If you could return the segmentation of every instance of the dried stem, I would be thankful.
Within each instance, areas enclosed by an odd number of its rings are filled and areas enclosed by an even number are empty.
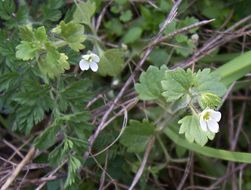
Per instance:
[[[15,179],[22,169],[32,158],[36,150],[34,147],[32,147],[22,161],[20,162],[12,173],[11,176],[10,176],[2,187],[1,190],[7,190],[12,183]]]

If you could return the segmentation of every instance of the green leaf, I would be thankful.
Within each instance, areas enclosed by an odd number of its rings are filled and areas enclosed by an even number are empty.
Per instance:
[[[83,108],[83,104],[87,102],[86,101],[91,99],[92,95],[91,88],[92,81],[88,80],[88,79],[76,81],[74,80],[69,80],[69,78],[65,79],[62,79],[67,81],[67,83],[64,88],[63,86],[60,90],[59,102],[58,103],[61,111],[66,111],[69,107],[69,105],[72,109],[81,111]]]
[[[104,23],[105,28],[107,29],[106,32],[107,33],[111,35],[112,37],[115,34],[119,36],[121,36],[122,35],[124,31],[123,30],[123,26],[119,20],[118,19],[114,19],[114,18]]]
[[[210,132],[206,132],[202,131],[200,126],[198,116],[192,115],[188,115],[190,116],[186,116],[177,122],[180,124],[181,124],[179,132],[181,134],[185,134],[186,139],[191,143],[195,141],[198,144],[202,146],[203,146],[207,143],[208,139],[212,140],[214,138],[214,134]]]
[[[154,125],[146,121],[140,122],[135,120],[131,120],[129,124],[129,126],[127,126],[122,136],[121,135],[120,143],[127,147],[127,151],[130,152],[137,152],[135,153],[143,152],[150,138],[154,133],[155,129]]]
[[[165,74],[164,80],[161,81],[161,84],[164,92],[162,94],[166,99],[167,102],[170,102],[178,100],[180,98],[186,94],[189,93],[189,88],[192,86],[193,82],[193,75],[190,69],[186,71],[180,68],[173,71],[167,71]]]
[[[195,78],[195,86],[199,93],[211,93],[216,95],[220,97],[223,96],[226,91],[226,86],[221,82],[220,81],[220,77],[215,74],[211,73],[210,69],[203,69],[202,71],[200,70],[196,73]]]
[[[15,112],[19,114],[15,115],[14,125],[14,129],[24,130],[27,135],[35,124],[37,124],[44,119],[45,113],[46,112],[53,108],[54,104],[50,96],[49,91],[49,87],[46,85],[41,85],[38,81],[30,79],[29,80],[25,79],[27,80],[23,83],[22,89],[23,88],[21,92],[16,93],[14,100],[16,104],[16,108]]]
[[[16,82],[18,81],[19,73],[15,72],[8,72],[6,73],[1,75],[0,78],[0,91],[2,92],[4,90],[8,90],[10,87],[15,86]]]
[[[171,105],[171,109],[173,113],[174,113],[182,109],[187,107],[191,101],[192,100],[190,95],[186,94],[180,98]]]
[[[221,82],[228,86],[237,80],[244,76],[251,71],[251,51],[249,51],[244,53],[230,61],[225,64],[217,69],[212,73],[214,74],[221,77]]]
[[[35,38],[32,27],[28,25],[24,26],[19,27],[19,34],[20,38],[24,41],[33,42],[31,41],[35,40]]]
[[[3,1],[4,0],[0,1],[0,18],[5,19],[3,20],[8,20],[12,18],[12,14],[14,13],[16,8],[15,3],[15,1],[11,0],[7,0]]]
[[[178,24],[178,28],[182,28],[193,24],[198,22],[199,20],[193,17],[186,17],[186,18],[179,21]],[[189,30],[189,33],[193,33],[197,31],[196,30],[199,28],[195,28],[191,30]]]
[[[81,167],[81,163],[79,159],[74,156],[70,156],[68,170],[68,175],[65,183],[65,187],[71,186],[74,182],[75,184],[76,179],[78,176],[77,170]]]
[[[122,39],[125,44],[128,44],[133,43],[140,38],[143,31],[141,27],[135,27],[131,28],[124,36],[123,39]]]
[[[69,69],[70,67],[68,61],[67,62],[68,57],[63,53],[59,53],[56,49],[55,47],[49,45],[47,48],[47,52],[45,56],[44,57],[40,57],[38,64],[40,70],[44,75],[49,77],[50,78],[54,78],[65,72],[65,70]]]
[[[102,52],[98,71],[100,75],[105,76],[117,76],[122,71],[124,66],[123,63],[124,63],[123,58],[123,54],[121,50],[117,49],[110,49],[103,52]]]
[[[53,22],[58,21],[62,16],[62,14],[60,10],[59,9],[64,5],[65,1],[63,0],[48,0],[42,7],[43,15],[44,15],[43,19],[46,20],[52,21]]]
[[[46,32],[45,27],[41,26],[43,27],[40,27],[35,30],[34,31],[34,35],[35,39],[41,43],[45,43],[47,40],[47,36]]]
[[[56,137],[57,133],[60,129],[60,125],[57,121],[56,119],[53,124],[49,127],[45,129],[41,135],[35,139],[34,143],[37,148],[44,150],[48,148],[54,144],[56,140]]]
[[[160,81],[162,81],[164,78],[165,74],[165,70],[164,68],[160,69],[154,66],[150,66],[147,70],[148,71],[144,72],[140,75],[139,81],[140,82],[135,85],[135,89],[138,94],[139,94],[139,98],[142,100],[153,100],[160,99],[161,97],[162,89]]]
[[[17,49],[16,56],[19,59],[21,59],[25,61],[29,60],[34,59],[39,52],[39,51],[44,49],[45,48],[44,46],[47,41],[48,41],[46,31],[44,26],[38,28],[33,31],[32,28],[26,27],[24,27],[20,28],[20,37],[24,39],[23,40],[16,48]]]
[[[169,56],[169,55],[166,50],[165,50],[161,48],[155,48],[151,53],[149,56],[149,59],[153,65],[157,66],[161,67],[160,66],[168,64]]]
[[[81,43],[86,39],[84,35],[84,26],[80,24],[72,22],[67,23],[67,24],[63,21],[61,21],[58,26],[51,31],[59,35],[73,50],[78,51],[84,48],[84,45]]]
[[[127,10],[121,14],[119,18],[121,21],[126,22],[127,22],[131,20],[133,15],[131,10]]]
[[[176,53],[182,55],[184,57],[186,57],[194,52],[195,48],[195,45],[191,39],[187,39],[189,38],[185,35],[181,34],[175,37],[175,39],[178,43],[177,47],[175,49]]]
[[[164,31],[165,34],[171,33],[175,31],[177,27],[176,28],[177,22],[174,20],[173,20]]]
[[[95,2],[93,2],[89,0],[86,2],[81,2],[77,4],[76,5],[76,9],[73,15],[74,22],[75,21],[79,23],[83,23],[87,25],[91,25],[91,17],[94,15],[96,8]]]
[[[187,141],[180,137],[173,129],[169,127],[165,127],[164,129],[164,133],[174,142],[178,145],[193,151],[200,154],[210,157],[224,160],[236,162],[245,163],[251,163],[251,153],[238,152],[222,150],[222,149],[213,148],[205,146],[203,147],[194,143],[187,143]]]
[[[36,56],[36,55],[38,48],[34,44],[33,42],[21,41],[21,45],[20,43],[16,48],[17,49],[16,53],[16,57],[19,59],[21,59],[25,61],[34,59]]]

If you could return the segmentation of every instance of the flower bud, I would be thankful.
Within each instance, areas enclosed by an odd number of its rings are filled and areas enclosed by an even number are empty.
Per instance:
[[[204,109],[208,107],[211,108],[215,108],[220,105],[221,101],[220,97],[212,93],[205,93],[201,94],[201,96],[199,100],[199,103],[202,109]]]

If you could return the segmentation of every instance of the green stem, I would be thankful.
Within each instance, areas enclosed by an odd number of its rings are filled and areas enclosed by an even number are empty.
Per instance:
[[[189,107],[194,115],[198,115],[199,113],[198,112],[192,104],[189,104]]]
[[[1,114],[0,115],[0,123],[6,128],[8,128],[8,124],[6,120],[5,120]]]
[[[68,44],[66,42],[62,40],[57,40],[59,41],[56,41],[52,44],[58,48],[66,46]]]
[[[230,151],[225,150],[221,149],[213,148],[205,146],[203,147],[194,143],[190,143],[188,142],[183,138],[182,138],[175,132],[170,127],[166,127],[164,131],[165,134],[176,144],[190,150],[195,152],[206,156],[224,160],[236,162],[247,163],[251,164],[251,153],[240,152]]]
[[[167,150],[166,149],[164,144],[162,140],[159,135],[156,136],[158,143],[159,141],[160,146],[162,149],[165,156],[166,160],[167,163],[171,161],[172,160]]]

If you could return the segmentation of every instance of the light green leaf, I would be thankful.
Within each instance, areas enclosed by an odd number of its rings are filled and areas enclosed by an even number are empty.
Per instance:
[[[189,93],[189,89],[192,85],[193,81],[193,75],[190,69],[186,71],[182,69],[179,68],[173,71],[167,71],[165,74],[164,80],[161,81],[161,84],[164,92],[162,94],[166,99],[167,102],[171,102],[177,100],[186,94]]]
[[[181,134],[185,134],[186,139],[191,143],[195,141],[198,144],[202,146],[203,146],[207,143],[208,139],[208,137],[211,141],[213,137],[214,139],[214,134],[210,132],[206,132],[202,131],[199,123],[199,119],[198,116],[192,115],[188,115],[190,116],[186,116],[177,122],[180,124],[181,124],[179,132]]]
[[[47,36],[46,31],[44,26],[43,26],[41,27],[40,27],[34,30],[34,35],[35,39],[41,43],[45,43],[47,40]]]
[[[159,99],[161,96],[162,89],[160,81],[164,79],[165,71],[165,69],[160,69],[154,66],[150,66],[147,70],[148,71],[144,72],[140,75],[139,81],[140,82],[135,85],[136,92],[139,94],[139,98],[142,100],[152,100]]]
[[[175,40],[180,43],[185,42],[187,42],[188,38],[187,36],[183,34],[180,34],[175,36]]]
[[[132,28],[127,32],[123,38],[123,42],[126,44],[134,43],[134,42],[140,38],[143,31],[141,27],[134,27]]]
[[[81,2],[75,5],[77,6],[75,11],[73,15],[74,22],[75,21],[79,23],[83,23],[89,25],[91,25],[91,17],[94,15],[96,8],[95,2],[93,2],[89,0],[86,2]]]
[[[216,95],[220,97],[223,96],[226,91],[226,89],[225,85],[221,82],[220,81],[220,77],[215,74],[211,73],[210,69],[203,69],[202,71],[200,70],[196,73],[195,78],[195,86],[197,89],[199,93],[211,93]]]
[[[30,60],[35,58],[36,54],[38,49],[34,43],[25,41],[21,41],[21,43],[15,48],[17,49],[16,53],[16,57],[19,59],[21,59],[25,61]]]
[[[123,63],[124,63],[123,58],[123,54],[121,50],[117,49],[110,49],[103,52],[102,52],[100,60],[99,67],[98,71],[100,75],[105,76],[117,76],[122,71],[124,66]]]
[[[191,101],[191,96],[187,94],[186,94],[180,98],[171,105],[171,109],[173,113],[174,113],[182,109],[187,107]]]
[[[180,20],[180,22],[178,22],[178,28],[182,28],[193,24],[198,22],[199,20],[194,17],[187,17],[184,19]],[[199,28],[195,28],[188,31],[191,33],[197,32],[195,31]]]
[[[45,56],[44,57],[40,57],[38,64],[40,70],[43,74],[48,76],[49,78],[53,78],[63,73],[64,73],[64,71],[70,68],[68,61],[67,62],[68,57],[63,53],[59,53],[56,49],[55,47],[49,45],[47,48],[47,52]]]
[[[84,35],[84,26],[80,24],[72,22],[67,23],[67,24],[63,21],[61,21],[58,26],[51,31],[59,35],[73,50],[78,51],[84,48],[84,45],[81,43],[86,39]]]
[[[65,187],[69,187],[70,186],[74,183],[75,183],[75,182],[78,177],[77,170],[81,167],[81,163],[79,159],[78,158],[74,156],[70,156],[68,169],[68,173],[67,178],[65,183]]]
[[[175,48],[176,53],[182,55],[184,57],[186,57],[194,52],[195,48],[195,45],[191,39],[189,39],[185,40],[185,37],[181,37],[177,39],[180,40],[180,41],[177,48]]]
[[[119,18],[121,21],[126,22],[127,22],[131,20],[133,15],[131,10],[127,10],[121,14]]]
[[[123,134],[120,139],[120,143],[127,147],[128,152],[138,152],[136,153],[142,152],[144,151],[147,144],[150,138],[154,133],[155,127],[150,123],[146,121],[140,122],[135,120],[131,120],[129,126],[127,126]]]
[[[39,52],[40,50],[44,50],[45,48],[44,44],[48,41],[46,31],[44,26],[40,27],[34,30],[31,28],[27,26],[25,27],[20,28],[20,37],[24,39],[23,40],[16,48],[17,49],[16,53],[16,57],[19,59],[25,60],[25,61],[29,60],[34,59]]]

